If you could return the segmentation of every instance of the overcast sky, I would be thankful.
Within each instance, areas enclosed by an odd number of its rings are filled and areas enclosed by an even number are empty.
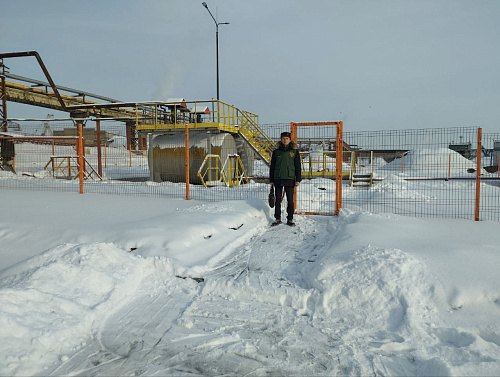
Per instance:
[[[205,0],[218,22],[231,22],[219,28],[220,100],[259,115],[261,124],[300,121],[344,120],[345,131],[481,126],[485,132],[499,132],[500,108],[500,0],[495,0],[250,0]],[[126,101],[165,100],[170,97],[182,97],[188,100],[209,100],[216,95],[215,23],[199,0],[85,0],[3,0],[0,9],[0,52],[38,51],[56,84]],[[11,73],[44,80],[35,58],[17,58],[4,61]],[[9,117],[33,116],[33,109],[9,103]],[[52,110],[37,110],[43,117]]]

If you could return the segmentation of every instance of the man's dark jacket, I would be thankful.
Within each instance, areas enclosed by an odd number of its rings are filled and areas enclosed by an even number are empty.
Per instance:
[[[284,186],[294,185],[295,182],[301,182],[301,167],[299,151],[296,146],[295,142],[291,141],[286,148],[280,141],[278,144],[278,148],[273,151],[270,168],[270,182]]]

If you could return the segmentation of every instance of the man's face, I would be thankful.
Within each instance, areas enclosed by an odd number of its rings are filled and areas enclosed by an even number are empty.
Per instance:
[[[281,141],[284,146],[288,146],[289,142],[290,144],[291,139],[290,137],[284,136],[282,138],[281,136]]]

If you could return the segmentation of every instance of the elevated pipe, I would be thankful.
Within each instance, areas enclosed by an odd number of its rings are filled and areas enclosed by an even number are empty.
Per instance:
[[[8,58],[25,57],[34,56],[37,60],[42,70],[54,93],[62,108],[66,110],[66,105],[63,100],[58,90],[49,73],[38,52],[34,51],[28,51],[24,52],[4,53],[0,54],[0,59]]]

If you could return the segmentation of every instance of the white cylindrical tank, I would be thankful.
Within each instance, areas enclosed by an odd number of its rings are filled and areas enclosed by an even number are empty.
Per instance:
[[[235,139],[237,150],[238,155],[239,155],[243,165],[247,177],[251,177],[254,173],[255,153],[253,149],[250,146],[241,136],[237,136]]]
[[[175,134],[166,134],[156,136],[150,146],[150,157],[149,161],[153,181],[158,182],[168,181],[173,182],[185,182],[185,133],[177,133]],[[229,154],[237,154],[237,150],[235,141],[232,135],[227,133],[212,134],[204,133],[193,133],[189,135],[189,157],[190,161],[189,176],[190,183],[197,184],[201,183],[197,173],[207,154],[214,154],[219,155],[223,164]]]

